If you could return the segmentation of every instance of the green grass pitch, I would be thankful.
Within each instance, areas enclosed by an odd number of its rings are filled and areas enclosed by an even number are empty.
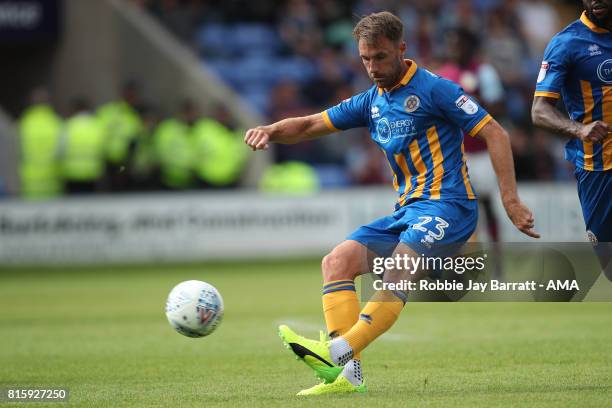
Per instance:
[[[531,407],[588,406],[609,406],[612,396],[612,303],[416,303],[407,305],[398,323],[364,352],[364,371],[369,387],[368,394],[300,399],[293,394],[316,383],[312,373],[283,347],[277,335],[277,325],[285,322],[306,335],[317,336],[324,323],[321,311],[319,263],[316,259],[290,262],[222,263],[195,265],[57,270],[49,269],[0,270],[0,386],[64,386],[70,389],[69,404],[37,404],[33,406],[126,407],[293,406],[352,405],[373,407],[432,406],[527,406]],[[163,312],[167,293],[177,282],[195,278],[213,283],[223,294],[227,311],[222,325],[209,337],[195,340],[184,337],[170,329]],[[29,405],[0,403],[1,407]]]

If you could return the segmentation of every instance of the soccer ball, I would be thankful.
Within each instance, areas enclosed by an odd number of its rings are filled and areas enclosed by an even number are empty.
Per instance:
[[[205,282],[196,280],[191,280],[180,283],[172,289],[167,299],[165,312],[170,325],[179,333],[186,336],[195,338],[207,336],[212,333],[221,322],[224,311],[224,306],[222,297],[215,287]]]

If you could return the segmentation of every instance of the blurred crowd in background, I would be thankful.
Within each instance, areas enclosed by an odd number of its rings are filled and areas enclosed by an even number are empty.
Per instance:
[[[320,111],[372,86],[359,59],[352,29],[359,16],[383,10],[393,11],[404,21],[407,56],[422,66],[458,82],[466,91],[475,95],[510,132],[517,165],[517,174],[520,180],[563,180],[571,177],[571,169],[563,159],[562,141],[531,126],[530,110],[534,86],[544,49],[551,37],[572,19],[579,16],[580,1],[516,0],[355,0],[332,2],[323,0],[245,1],[230,0],[221,3],[203,0],[134,0],[151,12],[171,31],[199,54],[203,62],[262,112],[269,121]],[[294,146],[279,146],[275,150],[276,161],[298,160],[313,164],[325,178],[324,183],[375,184],[388,182],[388,166],[364,129]]]
[[[205,0],[130,0],[151,14],[200,56],[204,67],[213,70],[269,121],[318,112],[372,86],[359,59],[352,29],[359,16],[382,10],[392,11],[404,21],[408,56],[421,66],[457,82],[484,105],[510,132],[518,180],[570,180],[572,168],[563,159],[562,140],[531,126],[530,110],[537,74],[545,46],[553,35],[572,19],[578,18],[580,5],[578,1],[510,0],[357,0],[337,2],[318,0],[249,1],[235,0],[216,2]],[[124,99],[94,110],[104,131],[111,132],[112,120],[105,117],[128,109],[138,124],[129,137],[110,135],[104,143],[105,168],[95,188],[107,191],[142,189],[235,186],[249,154],[234,144],[240,132],[227,122],[227,112],[217,111],[213,118],[198,118],[197,109],[186,100],[173,119],[163,120],[151,110],[130,101],[129,92],[124,89]],[[274,147],[275,163],[304,163],[322,187],[385,184],[389,181],[389,167],[365,130],[359,129],[296,145]],[[239,153],[223,182],[209,179],[214,164],[230,162],[224,143]],[[221,133],[210,122],[232,134],[232,142],[208,142],[204,132]],[[165,145],[165,132],[189,135],[186,141]],[[484,152],[484,145],[466,140],[467,154]],[[176,169],[188,166],[188,174]],[[66,185],[69,192],[74,188],[69,180]],[[76,105],[75,112],[88,109]],[[198,166],[210,168],[203,172]]]
[[[20,168],[22,196],[29,199],[44,199],[64,194],[83,194],[101,192],[114,192],[232,188],[237,185],[247,160],[248,149],[241,140],[244,130],[235,128],[227,111],[219,106],[211,117],[201,117],[197,106],[190,100],[183,101],[175,114],[164,118],[155,109],[141,100],[139,83],[128,80],[121,90],[121,98],[96,107],[91,106],[84,98],[75,98],[69,111],[62,116],[50,105],[48,92],[42,88],[34,91],[31,97],[31,104],[21,116],[19,126],[22,155]]]

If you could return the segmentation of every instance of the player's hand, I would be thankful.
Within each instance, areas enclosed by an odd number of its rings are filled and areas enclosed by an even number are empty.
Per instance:
[[[508,216],[512,222],[520,231],[529,236],[535,238],[540,238],[540,234],[534,231],[534,223],[535,221],[531,210],[519,200],[514,200],[504,204]]]
[[[600,143],[606,138],[609,133],[612,133],[612,125],[609,125],[602,121],[596,121],[586,125],[583,125],[579,132],[579,138],[583,141],[594,143]]]
[[[244,141],[253,151],[260,150],[267,150],[269,147],[269,141],[270,137],[268,133],[264,129],[261,125],[259,127],[248,129],[245,135]]]

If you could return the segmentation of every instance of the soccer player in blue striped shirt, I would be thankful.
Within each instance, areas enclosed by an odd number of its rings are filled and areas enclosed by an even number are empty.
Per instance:
[[[603,269],[608,279],[612,280],[611,248],[612,244],[612,36],[612,0],[583,0],[584,11],[580,18],[553,37],[546,49],[537,82],[532,111],[532,118],[535,125],[569,138],[565,148],[565,158],[574,164],[579,196],[588,237],[593,243]],[[568,113],[569,118],[555,108],[556,103],[561,97]]]
[[[279,333],[286,345],[322,378],[323,382],[297,395],[310,395],[365,391],[360,362],[360,351],[394,324],[407,299],[403,292],[379,291],[360,312],[354,282],[356,277],[369,271],[368,252],[383,244],[393,247],[393,256],[405,254],[412,257],[427,252],[433,244],[462,243],[468,240],[476,227],[478,214],[476,195],[470,182],[463,152],[463,131],[486,142],[498,179],[502,199],[509,218],[525,234],[537,238],[532,213],[520,200],[517,194],[512,155],[507,133],[481,106],[457,85],[420,67],[413,61],[404,59],[403,23],[389,11],[365,16],[356,26],[354,32],[362,62],[374,84],[371,88],[323,112],[309,116],[285,119],[274,124],[248,129],[244,141],[255,150],[268,148],[269,143],[296,143],[354,127],[368,127],[373,141],[381,150],[393,173],[393,185],[398,195],[395,212],[358,229],[323,259],[323,306],[328,332],[332,340],[310,340],[298,335],[285,326],[279,327]]]

